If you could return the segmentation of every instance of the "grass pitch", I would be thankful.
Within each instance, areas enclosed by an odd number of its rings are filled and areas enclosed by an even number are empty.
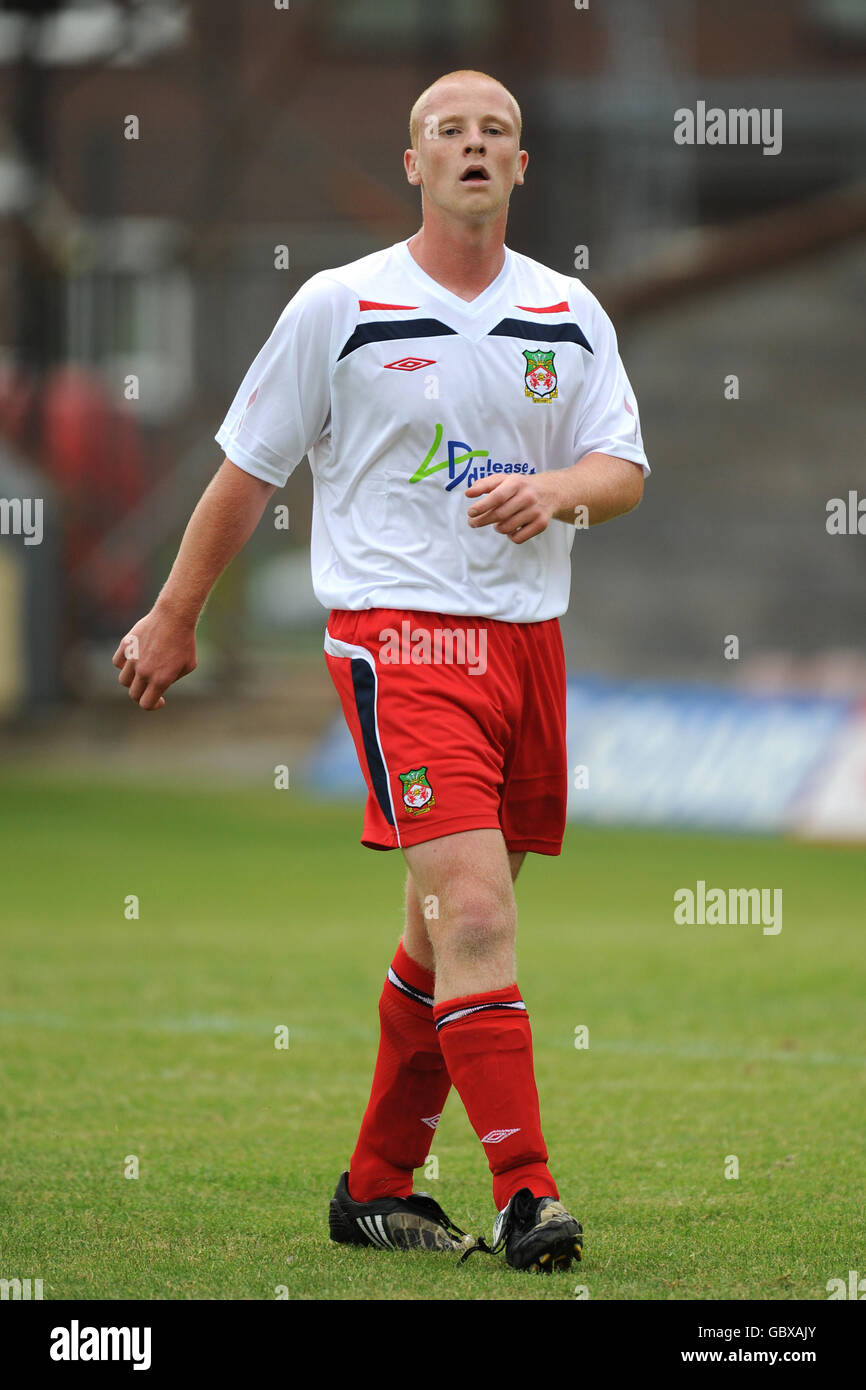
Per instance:
[[[862,1231],[863,926],[864,856],[856,851],[767,840],[569,828],[561,860],[529,855],[518,883],[520,983],[530,1011],[545,1132],[563,1197],[585,1226],[584,1264],[547,1279],[508,1270],[503,1258],[406,1255],[331,1246],[327,1238],[327,1203],[354,1144],[375,1057],[377,994],[401,930],[403,858],[360,847],[360,810],[314,806],[289,792],[82,784],[7,776],[0,784],[3,937],[0,946],[0,1277],[42,1278],[45,1299],[273,1299],[282,1285],[291,1299],[573,1299],[579,1285],[594,1299],[827,1299],[826,1281],[866,1267]],[[493,1211],[486,1161],[454,1091],[433,1142],[439,1177],[416,1176],[463,1228],[489,1237]],[[783,930],[771,937],[756,926],[676,926],[672,894],[700,879],[711,886],[783,888]],[[139,897],[139,918],[124,916],[128,895]],[[273,1045],[280,1025],[290,1030],[287,1050]],[[578,1027],[589,1029],[588,1048],[574,1047]]]

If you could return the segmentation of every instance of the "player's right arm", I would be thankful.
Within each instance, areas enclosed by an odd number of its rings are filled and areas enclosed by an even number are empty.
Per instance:
[[[305,283],[284,309],[273,330],[242,381],[216,438],[226,458],[192,514],[170,576],[153,609],[123,638],[112,661],[120,670],[120,681],[143,710],[162,709],[164,690],[196,667],[195,628],[206,599],[218,577],[252,534],[269,499],[330,426],[330,368],[357,321],[360,300],[344,285],[322,271]]]
[[[243,471],[226,458],[198,503],[187,526],[173,568],[152,610],[125,635],[114,654],[113,664],[120,669],[119,681],[143,710],[155,710],[164,707],[164,690],[196,668],[195,630],[201,611],[216,580],[253,533],[276,486]]]

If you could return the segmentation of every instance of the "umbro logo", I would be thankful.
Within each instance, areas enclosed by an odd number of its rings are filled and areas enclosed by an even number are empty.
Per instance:
[[[418,357],[408,356],[384,365],[387,368],[404,371],[414,371],[426,366],[435,364],[436,359],[422,359]]]
[[[441,1118],[441,1111],[440,1113],[431,1117],[421,1117],[421,1122],[428,1126],[433,1130],[435,1130]]]
[[[485,1144],[488,1143],[497,1143],[501,1142],[506,1138],[518,1132],[520,1127],[509,1129],[494,1129],[482,1138],[481,1142]]]

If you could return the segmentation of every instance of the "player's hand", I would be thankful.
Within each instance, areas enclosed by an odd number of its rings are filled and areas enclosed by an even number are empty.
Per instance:
[[[469,526],[475,527],[493,524],[496,531],[509,537],[512,542],[519,545],[544,531],[550,522],[556,509],[556,502],[548,479],[543,475],[511,475],[501,478],[489,477],[478,481],[464,491],[467,498],[484,499],[473,502],[468,511]]]
[[[157,605],[151,612],[139,621],[121,641],[113,657],[113,665],[120,670],[119,683],[128,688],[130,697],[144,710],[157,710],[165,707],[163,693],[172,684],[197,668],[195,624]]]

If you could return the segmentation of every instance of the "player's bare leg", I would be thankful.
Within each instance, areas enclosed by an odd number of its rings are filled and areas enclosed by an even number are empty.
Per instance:
[[[442,837],[403,849],[420,902],[434,908],[422,918],[435,958],[434,1021],[450,1079],[461,1095],[471,1123],[484,1147],[493,1177],[494,1199],[500,1211],[494,1234],[494,1247],[504,1243],[508,1262],[517,1268],[568,1268],[573,1257],[581,1255],[582,1227],[560,1203],[555,1182],[548,1168],[533,1067],[531,1034],[525,1005],[517,988],[515,954],[517,914],[509,856],[500,830],[482,829]]]
[[[437,838],[403,850],[421,902],[431,905],[424,923],[435,955],[436,1001],[513,985],[515,978],[516,905],[507,850],[500,830],[472,830]]]
[[[433,973],[435,969],[435,958],[426,923],[423,904],[410,871],[406,875],[405,906],[405,926],[403,934],[403,944],[408,955],[427,971]]]
[[[426,911],[433,913],[435,905],[432,901],[426,904],[420,895],[410,870],[407,874],[406,889],[406,913],[403,943],[408,955],[427,970],[435,972],[435,957],[433,947],[427,927]],[[512,883],[516,880],[525,859],[525,851],[508,851],[508,857]]]

